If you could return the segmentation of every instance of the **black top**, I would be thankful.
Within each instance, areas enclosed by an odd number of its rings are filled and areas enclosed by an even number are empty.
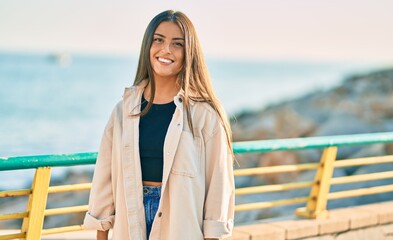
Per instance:
[[[174,112],[176,107],[173,101],[165,104],[153,104],[152,106],[146,115],[140,117],[139,130],[139,149],[141,162],[142,178],[143,181],[147,181],[162,182],[163,168],[163,148],[166,134]],[[142,93],[141,106],[141,111],[148,105]]]

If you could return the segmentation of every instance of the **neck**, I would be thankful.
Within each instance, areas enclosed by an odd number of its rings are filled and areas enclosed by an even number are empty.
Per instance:
[[[176,78],[172,79],[163,78],[155,77],[155,88],[156,86],[155,93],[153,103],[157,104],[161,104],[166,103],[173,101],[174,96],[176,96],[180,89],[176,81]],[[144,93],[144,95],[145,99],[149,100],[151,96],[150,82],[146,87]]]

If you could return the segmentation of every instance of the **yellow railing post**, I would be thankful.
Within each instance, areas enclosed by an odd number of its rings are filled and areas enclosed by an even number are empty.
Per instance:
[[[41,168],[37,168],[33,182],[32,187],[32,193],[30,194],[27,209],[28,216],[23,219],[22,230],[21,228],[22,233],[26,233],[26,240],[40,239],[44,221],[44,212],[46,208],[47,199],[50,180],[51,168],[47,167],[43,167]]]
[[[327,197],[330,190],[330,182],[333,174],[334,168],[334,163],[336,159],[337,151],[337,147],[329,147],[324,149],[317,171],[307,204],[305,208],[300,208],[296,210],[296,215],[309,218],[328,218],[328,213],[326,209],[327,203]]]

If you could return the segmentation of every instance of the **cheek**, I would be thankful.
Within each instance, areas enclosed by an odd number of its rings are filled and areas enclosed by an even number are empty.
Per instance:
[[[153,46],[155,45],[153,43],[152,46],[151,46],[149,54],[150,54],[150,59],[154,59],[155,54],[158,52],[157,47]]]
[[[151,61],[154,57],[154,52],[152,47],[150,50],[149,56],[150,54],[150,59]]]
[[[178,62],[180,67],[182,67],[184,63],[184,52],[182,51],[178,53],[177,56]]]

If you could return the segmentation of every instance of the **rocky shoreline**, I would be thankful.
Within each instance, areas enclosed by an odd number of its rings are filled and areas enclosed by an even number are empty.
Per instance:
[[[305,137],[342,135],[393,131],[393,69],[387,69],[345,79],[340,86],[328,90],[315,92],[293,100],[280,103],[259,111],[243,113],[232,119],[232,125],[234,141]],[[288,164],[295,164],[313,162],[318,162],[321,155],[321,150],[306,150],[302,151],[274,152],[262,154],[246,154],[238,155],[238,160],[241,168],[272,166]],[[273,174],[243,178],[236,178],[236,187],[294,182],[313,181],[315,171],[306,171],[297,173],[285,174]],[[393,154],[393,144],[377,144],[373,145],[354,147],[343,147],[339,148],[337,159],[342,159]],[[300,205],[295,205],[262,210],[240,212],[236,214],[236,222],[241,223],[255,220],[292,214]],[[237,203],[245,203],[307,196],[310,189],[300,189],[295,191],[237,196]],[[393,200],[393,192],[384,194],[374,195],[330,201],[328,208],[333,208],[365,204],[375,202]],[[335,169],[335,177],[393,170],[393,164],[379,164],[375,165]],[[331,191],[336,191],[389,184],[393,184],[393,179],[380,180],[332,186]]]
[[[340,86],[327,90],[314,92],[299,98],[273,105],[259,111],[247,112],[240,113],[231,119],[234,141],[320,136],[381,132],[393,131],[393,69],[387,69],[345,79]],[[241,168],[303,163],[308,162],[319,162],[321,150],[305,150],[293,152],[274,152],[262,154],[246,154],[236,155]],[[236,187],[292,182],[311,181],[314,177],[314,171],[306,171],[292,174],[272,174],[263,176],[245,177],[236,177]],[[393,154],[393,144],[378,144],[361,147],[339,148],[338,159]],[[261,210],[249,211],[236,213],[236,223],[239,224],[265,218],[291,215],[298,205]],[[48,199],[47,208],[88,204],[88,191],[79,192],[55,194]],[[277,193],[272,193],[237,196],[237,204],[250,202],[267,201],[304,196],[308,195],[308,189]],[[393,199],[393,193],[382,194],[331,201],[328,208],[332,208],[365,204]],[[336,169],[333,176],[347,176],[372,172],[393,170],[393,164],[381,164],[367,166]],[[81,223],[84,214],[71,214],[45,218],[45,228]],[[91,181],[92,171],[76,172],[68,171],[63,179],[52,179],[52,185],[88,182]],[[19,212],[25,211],[27,198],[16,198],[0,199],[0,213]],[[349,184],[333,186],[331,191],[338,191],[355,188],[387,184],[393,184],[393,179],[386,179],[361,183]],[[21,220],[0,221],[0,229],[20,228]]]

